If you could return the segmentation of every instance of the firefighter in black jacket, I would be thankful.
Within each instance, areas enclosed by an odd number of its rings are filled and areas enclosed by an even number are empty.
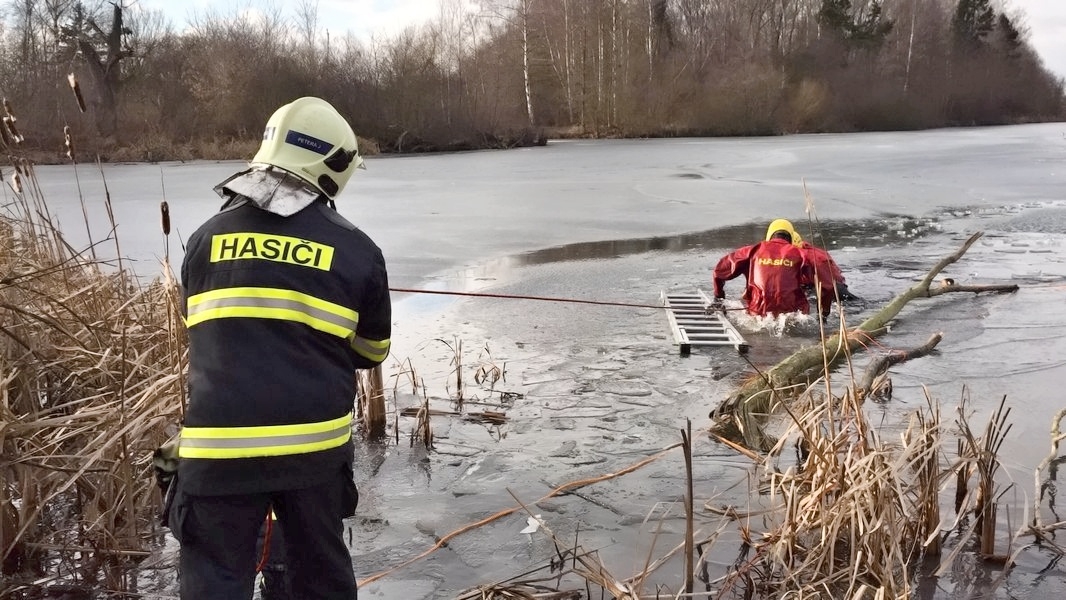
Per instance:
[[[326,101],[306,96],[278,109],[267,122],[261,146],[248,168],[214,188],[224,201],[223,209],[190,236],[181,272],[189,338],[189,404],[180,438],[176,486],[168,524],[181,545],[180,586],[182,600],[251,599],[255,578],[257,534],[267,515],[273,513],[286,543],[288,583],[296,599],[356,599],[357,593],[350,553],[342,537],[344,518],[354,514],[358,498],[352,474],[352,426],[357,370],[381,365],[390,349],[391,309],[385,262],[374,241],[335,212],[334,200],[361,162],[356,137],[346,120]]]

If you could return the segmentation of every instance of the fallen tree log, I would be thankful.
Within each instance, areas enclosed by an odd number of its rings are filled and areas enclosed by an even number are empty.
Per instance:
[[[947,293],[962,292],[981,293],[985,292],[1010,293],[1017,291],[1018,285],[959,285],[947,278],[938,286],[932,286],[935,279],[946,267],[958,261],[984,233],[978,232],[969,237],[959,250],[941,260],[915,285],[898,295],[880,310],[855,328],[824,338],[822,343],[802,348],[766,371],[747,381],[709,414],[713,421],[711,429],[726,437],[743,440],[749,447],[764,448],[767,441],[761,433],[760,420],[771,412],[775,404],[796,396],[855,351],[863,349],[865,342],[886,332],[887,326],[911,300],[939,296]]]

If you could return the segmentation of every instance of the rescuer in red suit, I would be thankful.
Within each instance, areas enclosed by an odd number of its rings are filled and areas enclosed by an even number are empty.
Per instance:
[[[713,277],[714,297],[719,300],[725,298],[724,283],[741,275],[746,276],[746,286],[742,296],[749,314],[760,316],[783,314],[793,312],[809,313],[809,303],[803,289],[803,282],[814,282],[814,270],[801,249],[792,244],[796,229],[786,219],[777,219],[770,224],[765,241],[740,248],[721,258],[714,269]],[[822,304],[820,312],[823,318],[827,317],[834,296],[832,279],[822,282]]]

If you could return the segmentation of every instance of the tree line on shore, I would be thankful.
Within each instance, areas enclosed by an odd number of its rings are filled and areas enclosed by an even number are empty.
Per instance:
[[[0,23],[0,92],[6,100],[2,143],[45,160],[63,158],[66,125],[80,153],[110,161],[248,157],[255,149],[262,124],[275,108],[301,95],[321,95],[347,114],[368,152],[410,152],[503,147],[541,143],[549,137],[723,136],[911,129],[1060,120],[1066,115],[1063,80],[1048,70],[1029,42],[1023,14],[989,0],[483,0],[441,0],[436,18],[393,35],[363,40],[321,21],[316,0],[301,0],[286,9],[275,6],[194,13],[180,31],[157,12],[133,2],[114,3],[61,0],[9,0]]]

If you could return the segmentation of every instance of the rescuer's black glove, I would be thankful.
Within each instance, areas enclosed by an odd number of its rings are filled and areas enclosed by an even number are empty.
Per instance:
[[[853,294],[845,283],[838,283],[836,287],[838,296],[842,302],[855,301],[862,301],[861,298]]]
[[[709,313],[724,312],[724,298],[719,297],[715,297],[714,299],[707,309],[708,314]]]
[[[178,466],[178,448],[179,438],[176,436],[153,451],[152,463],[157,485],[160,489],[163,502],[160,518],[163,525],[167,525],[171,506],[175,491]]]

